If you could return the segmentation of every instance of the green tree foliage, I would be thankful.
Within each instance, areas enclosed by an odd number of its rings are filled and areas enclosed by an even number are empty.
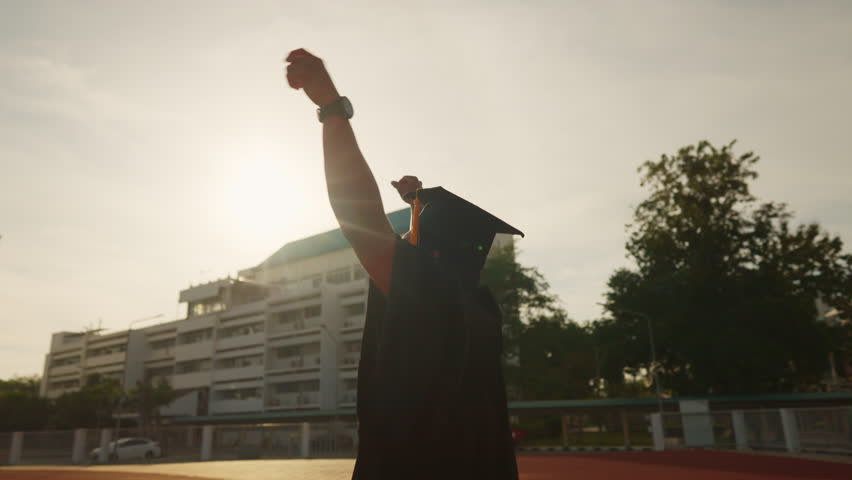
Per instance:
[[[526,323],[533,319],[564,315],[542,274],[535,267],[525,267],[517,262],[517,251],[514,243],[494,250],[490,255],[481,273],[481,283],[490,288],[503,314],[504,334],[504,356],[508,358],[517,357],[519,353],[519,342]]]
[[[122,388],[119,382],[113,379],[104,378],[96,373],[87,377],[85,385],[77,391],[65,393],[57,398],[54,402],[53,415],[50,423],[53,428],[98,428],[110,426],[123,398]]]
[[[40,378],[36,376],[28,377],[14,377],[9,380],[0,380],[0,420],[0,431],[13,431],[38,429],[43,426],[44,420],[49,413],[51,405],[47,399],[39,397]]]
[[[792,391],[810,389],[820,383],[834,339],[842,335],[816,320],[816,298],[848,313],[852,300],[852,255],[844,254],[841,240],[824,232],[817,224],[792,226],[792,215],[782,203],[758,203],[749,191],[749,183],[757,177],[755,166],[759,158],[751,153],[734,156],[732,143],[721,148],[702,142],[640,166],[641,184],[650,190],[649,196],[637,206],[626,249],[638,268],[617,270],[609,279],[605,305],[612,317],[595,325],[610,355],[606,378],[616,384],[624,380],[620,368],[636,373],[649,366],[648,318],[652,324],[657,347],[658,366],[663,386],[679,394],[707,394]]]
[[[159,426],[160,422],[160,408],[170,405],[180,395],[171,386],[169,382],[161,378],[156,384],[152,384],[148,381],[143,382],[139,382],[135,388],[129,392],[128,406],[136,412],[139,416],[139,422],[142,427],[153,426]]]
[[[588,330],[568,319],[543,276],[536,268],[522,266],[517,260],[517,251],[514,244],[493,251],[483,269],[481,277],[482,283],[490,288],[503,313],[504,333],[504,374],[510,399],[549,399],[589,396],[591,391],[590,381],[594,376],[594,353]]]
[[[520,340],[521,376],[519,380],[524,400],[547,400],[571,398],[586,398],[594,395],[592,380],[596,377],[596,363],[593,338],[587,329],[559,315],[532,320],[525,328]]]

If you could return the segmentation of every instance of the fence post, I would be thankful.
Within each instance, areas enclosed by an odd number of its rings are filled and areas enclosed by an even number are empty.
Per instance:
[[[746,425],[743,410],[735,410],[731,412],[736,446],[737,450],[748,450],[748,438]]]
[[[100,448],[98,462],[101,463],[107,463],[111,452],[109,450],[111,439],[111,430],[106,428],[101,430],[100,439]]]
[[[779,409],[786,447],[789,452],[796,452],[800,450],[800,441],[797,423],[795,413],[792,409]]]
[[[310,454],[310,423],[304,421],[301,425],[301,450],[300,454],[301,458],[309,458]]]
[[[650,415],[651,423],[651,430],[653,441],[653,446],[654,450],[659,451],[664,450],[664,438],[663,421],[661,413],[653,413]]]
[[[569,426],[568,415],[562,413],[561,418],[561,425],[562,447],[566,449],[569,445],[568,434]]]
[[[9,465],[16,465],[20,463],[21,458],[22,454],[23,440],[23,432],[13,432],[11,442],[9,453],[9,457],[8,461]]]
[[[72,463],[77,465],[84,464],[86,459],[85,457],[86,453],[85,451],[86,443],[86,429],[74,429],[74,435],[72,451]]]
[[[206,425],[202,427],[201,455],[200,460],[203,461],[208,461],[212,459],[212,454],[213,432],[214,426],[210,425]]]
[[[626,409],[621,409],[620,414],[624,439],[624,445],[625,449],[631,449],[630,436],[629,423],[628,414]]]

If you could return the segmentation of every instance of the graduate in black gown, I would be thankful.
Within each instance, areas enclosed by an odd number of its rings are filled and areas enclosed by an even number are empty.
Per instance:
[[[420,220],[410,239],[398,237],[388,223],[374,177],[358,147],[349,120],[355,112],[350,101],[339,95],[321,60],[300,48],[288,56],[287,78],[293,88],[302,88],[318,107],[318,115],[323,125],[323,146],[329,199],[342,230],[371,278],[368,309],[359,367],[357,404],[359,445],[353,480],[418,479],[515,480],[518,474],[511,437],[501,363],[502,323],[499,309],[488,288],[479,285],[479,276],[496,233],[522,234],[518,230],[471,203],[439,187],[420,190],[416,177],[406,177],[394,183],[402,197],[414,205],[412,215]]]

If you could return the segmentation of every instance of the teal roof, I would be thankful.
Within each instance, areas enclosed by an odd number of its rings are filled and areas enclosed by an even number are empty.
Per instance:
[[[317,256],[341,249],[350,248],[350,244],[343,235],[340,229],[336,229],[287,243],[262,263],[271,266],[289,263],[303,259]],[[410,209],[401,209],[387,214],[389,222],[396,233],[403,234],[409,230],[410,222]]]

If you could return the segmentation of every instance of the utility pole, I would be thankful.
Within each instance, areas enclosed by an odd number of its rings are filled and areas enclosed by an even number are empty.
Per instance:
[[[140,322],[156,319],[162,317],[163,313],[134,320],[129,323],[127,333],[125,348],[124,376],[120,386],[116,412],[115,447],[115,452],[116,458],[118,457],[120,420],[122,402],[126,399],[125,389],[128,387],[127,383],[129,364],[129,360],[131,333],[133,325]]]
[[[618,312],[625,314],[638,316],[646,319],[649,338],[649,343],[651,354],[651,363],[649,367],[649,374],[653,375],[653,382],[655,386],[655,393],[659,412],[662,416],[663,410],[661,386],[659,379],[659,375],[657,366],[656,351],[653,333],[652,321],[650,316],[641,312],[623,309],[614,309]],[[606,305],[598,303],[603,307],[608,308]]]
[[[661,387],[659,379],[656,356],[652,325],[650,317],[646,315],[646,317],[649,335],[649,340],[652,358],[651,367],[653,370],[654,381],[659,412],[662,417],[663,407],[661,397]]]

